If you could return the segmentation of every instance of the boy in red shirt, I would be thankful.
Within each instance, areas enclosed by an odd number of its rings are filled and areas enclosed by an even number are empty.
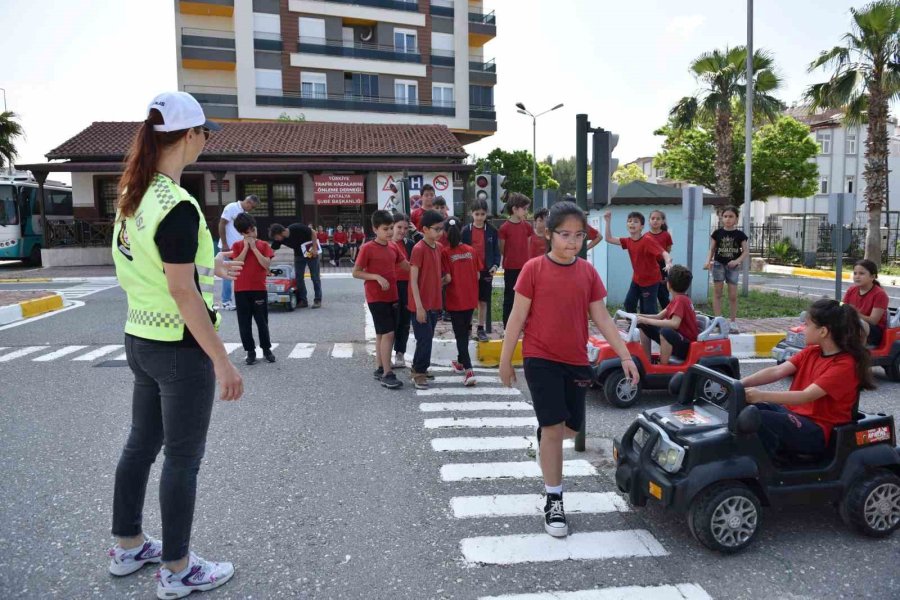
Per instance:
[[[545,208],[540,210],[535,213],[533,218],[534,224],[534,232],[529,241],[529,254],[530,258],[542,256],[547,253],[547,242],[545,234],[545,220],[549,213],[549,210]]]
[[[420,195],[421,206],[412,210],[410,219],[415,228],[416,229],[421,231],[421,218],[425,212],[434,208],[433,203],[435,196],[435,192],[434,187],[430,184],[423,184]]]
[[[443,217],[438,211],[428,210],[421,215],[420,226],[423,237],[413,248],[410,259],[410,277],[408,302],[409,310],[413,314],[412,323],[416,344],[411,374],[416,389],[428,389],[428,375],[427,370],[430,365],[434,330],[442,309],[442,277],[441,248],[437,241],[443,231]]]
[[[611,212],[607,211],[604,215],[607,242],[621,247],[628,251],[633,270],[632,281],[624,302],[624,308],[626,312],[636,313],[640,301],[640,313],[651,315],[658,313],[657,303],[658,287],[662,279],[660,274],[659,261],[664,260],[667,269],[671,267],[672,262],[669,254],[659,246],[651,237],[641,234],[646,220],[641,212],[630,212],[627,219],[628,238],[619,238],[611,235]]]
[[[238,325],[243,348],[247,352],[246,365],[256,364],[255,342],[252,331],[252,321],[256,322],[264,357],[270,363],[277,361],[271,350],[271,344],[268,326],[268,297],[266,285],[266,279],[271,261],[275,253],[266,242],[256,239],[257,233],[255,219],[247,213],[241,213],[234,218],[234,226],[244,238],[231,246],[233,260],[244,261],[244,266],[234,285]]]
[[[525,263],[529,260],[529,242],[535,231],[525,219],[531,200],[522,193],[511,193],[506,208],[510,214],[509,219],[499,228],[499,242],[504,272],[504,281],[503,322],[505,327],[512,309],[515,296],[515,287],[518,276]]]
[[[762,421],[758,436],[770,455],[823,454],[834,427],[851,421],[853,409],[861,389],[874,390],[869,354],[863,345],[858,314],[853,307],[830,299],[822,299],[813,303],[807,311],[805,333],[807,347],[782,364],[764,369],[740,380],[745,387],[746,402],[758,406]],[[775,382],[793,375],[790,391],[764,391],[755,387]]]
[[[659,363],[666,366],[672,356],[682,360],[686,359],[692,342],[696,341],[699,333],[696,320],[696,313],[690,299],[686,294],[692,282],[692,273],[684,266],[674,264],[668,274],[667,282],[668,290],[674,295],[667,306],[659,314],[651,316],[639,315],[637,320],[641,333],[642,343],[647,357],[651,357],[651,340],[656,341],[660,346]]]
[[[480,273],[479,284],[479,321],[476,331],[476,337],[478,341],[485,342],[489,339],[486,332],[487,312],[492,296],[494,274],[500,266],[499,233],[487,220],[487,214],[488,206],[485,200],[475,199],[472,204],[471,210],[472,222],[463,228],[461,238],[462,242],[472,246],[476,253],[482,260],[484,270]]]
[[[391,242],[393,235],[393,214],[384,210],[376,210],[371,218],[375,239],[365,244],[361,248],[352,272],[353,277],[365,281],[364,288],[369,309],[372,316],[376,335],[376,359],[379,365],[374,374],[376,380],[380,380],[382,385],[389,389],[397,389],[403,386],[392,371],[391,354],[398,315],[398,294],[396,276],[396,268],[408,268],[406,261]]]
[[[410,313],[408,307],[409,268],[402,268],[398,266],[395,270],[397,278],[398,294],[398,318],[394,341],[394,350],[395,354],[392,367],[397,368],[406,368],[405,357],[410,329]],[[395,213],[393,220],[393,236],[391,242],[404,259],[408,263],[412,242],[407,236],[409,229],[409,221],[404,213]]]
[[[347,253],[349,239],[347,234],[344,230],[343,225],[338,224],[333,235],[333,248],[331,264],[334,266],[338,266],[340,259]]]
[[[461,243],[461,233],[458,219],[451,217],[444,224],[449,244],[442,248],[443,271],[449,275],[450,281],[446,288],[445,306],[450,316],[458,351],[457,361],[451,361],[451,366],[455,373],[464,374],[464,386],[474,386],[476,381],[468,348],[473,313],[478,304],[478,289],[480,272],[484,269],[481,259],[472,246]]]

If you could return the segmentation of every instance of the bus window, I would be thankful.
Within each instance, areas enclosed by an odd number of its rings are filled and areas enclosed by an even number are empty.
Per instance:
[[[0,226],[15,225],[19,224],[19,220],[15,196],[15,188],[10,185],[0,185]]]

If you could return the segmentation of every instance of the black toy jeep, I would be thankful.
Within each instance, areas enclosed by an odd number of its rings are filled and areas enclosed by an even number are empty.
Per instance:
[[[669,391],[678,398],[677,404],[643,411],[614,446],[617,485],[635,506],[644,506],[648,500],[686,515],[691,533],[705,546],[724,553],[734,553],[750,545],[761,525],[762,506],[836,504],[844,521],[862,533],[876,538],[890,535],[900,524],[900,457],[892,415],[861,413],[855,405],[853,422],[834,428],[824,455],[770,457],[756,435],[761,421],[758,408],[746,404],[742,383],[703,366],[696,365],[673,379]],[[717,404],[707,399],[701,390],[712,381],[728,390]]]

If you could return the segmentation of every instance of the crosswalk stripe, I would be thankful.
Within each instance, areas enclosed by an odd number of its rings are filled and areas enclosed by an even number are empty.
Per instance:
[[[548,592],[504,595],[500,596],[483,596],[478,600],[645,600],[649,598],[656,600],[712,600],[711,596],[701,587],[695,584],[675,584],[676,585],[614,587],[566,592]]]
[[[119,361],[127,361],[127,353],[122,353],[110,360]]]
[[[533,448],[536,442],[535,437],[521,436],[506,436],[502,437],[488,436],[486,437],[463,437],[437,438],[430,440],[433,450],[441,452],[485,452],[503,450],[515,450]],[[563,448],[574,448],[574,440],[563,440]]]
[[[532,562],[547,562],[567,560],[597,560],[632,557],[664,556],[669,554],[647,530],[628,530],[576,533],[564,538],[554,538],[545,533],[467,538],[461,541],[460,545],[464,559],[468,564],[514,564]]]
[[[353,344],[347,343],[335,343],[333,347],[332,353],[332,357],[337,358],[351,358],[353,355]]]
[[[416,390],[417,396],[517,396],[521,395],[521,391],[515,388],[495,387],[464,387],[460,388],[432,388],[424,390]]]
[[[428,372],[454,372],[453,367],[445,366],[438,366],[432,365],[428,367]],[[478,373],[494,374],[496,375],[499,371],[495,368],[473,368],[473,372]]]
[[[106,345],[85,354],[71,359],[74,361],[91,361],[120,349],[124,346],[120,345]]]
[[[515,479],[538,478],[542,476],[541,468],[533,461],[517,462],[461,463],[444,464],[440,470],[442,480],[449,482],[494,479]],[[592,476],[597,475],[597,469],[586,460],[579,459],[563,461],[563,477]]]
[[[240,348],[244,347],[242,343],[226,343],[224,344],[226,351],[227,354],[230,354],[239,348]]]
[[[451,499],[451,508],[455,518],[505,517],[543,515],[544,497],[539,494],[516,494],[514,495],[494,495],[455,497]],[[566,513],[595,513],[626,512],[630,510],[626,501],[616,493],[566,492],[565,497]]]
[[[51,361],[86,348],[88,346],[80,345],[73,346],[67,346],[60,349],[32,359],[33,361],[38,362]]]
[[[5,362],[31,354],[47,348],[50,346],[28,346],[1,356],[0,357],[0,362]]]
[[[462,375],[456,374],[457,375],[443,376],[435,376],[435,379],[431,382],[438,384],[457,383],[461,385],[463,384],[463,379]],[[499,377],[482,375],[477,375],[476,379],[479,384],[486,383],[499,384],[500,380]]]
[[[534,427],[538,425],[536,417],[484,417],[462,418],[449,417],[447,418],[437,418],[425,419],[424,424],[425,429],[459,428],[501,428]]]
[[[531,411],[533,406],[525,402],[494,402],[486,401],[484,402],[442,402],[420,403],[420,412],[471,411]]]
[[[315,344],[309,343],[297,343],[289,355],[288,358],[298,359],[309,358],[311,357],[315,348]]]

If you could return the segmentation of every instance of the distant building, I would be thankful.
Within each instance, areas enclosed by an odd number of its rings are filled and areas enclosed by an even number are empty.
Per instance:
[[[641,157],[624,165],[627,166],[633,164],[638,166],[647,178],[647,182],[653,184],[664,185],[669,187],[680,188],[690,185],[689,183],[671,179],[666,177],[665,169],[653,166],[653,161],[655,157],[651,156],[647,157]]]

